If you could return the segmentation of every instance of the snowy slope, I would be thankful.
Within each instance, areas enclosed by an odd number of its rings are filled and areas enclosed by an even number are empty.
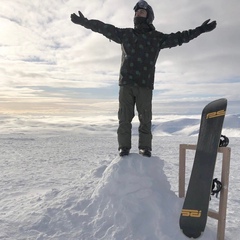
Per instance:
[[[0,150],[1,154],[0,163],[0,189],[0,239],[13,240],[20,239],[89,240],[87,239],[139,240],[170,239],[168,240],[186,239],[179,230],[178,220],[183,200],[177,197],[178,179],[178,148],[180,143],[196,143],[196,137],[161,137],[155,136],[153,143],[154,149],[152,158],[145,158],[137,155],[137,136],[133,136],[133,146],[132,153],[129,157],[121,158],[117,156],[117,150],[116,136],[105,136],[74,133],[54,132],[36,134],[2,134],[0,138]],[[238,158],[238,138],[231,138],[232,155],[226,236],[228,240],[235,239],[239,232],[240,219],[236,213],[240,211],[240,194],[236,190],[240,182],[239,172],[240,168]],[[216,240],[216,221],[209,218],[206,230],[200,239]],[[212,199],[210,206],[215,208],[220,200]],[[187,172],[191,170],[191,160],[188,160]],[[215,178],[221,176],[217,165]],[[192,158],[194,153],[190,152],[188,156]]]
[[[0,239],[13,240],[24,239],[53,240],[73,240],[104,239],[123,240],[186,239],[177,226],[183,200],[178,198],[178,167],[179,143],[196,144],[199,126],[200,116],[185,116],[171,115],[153,116],[153,158],[143,158],[137,154],[138,130],[138,120],[134,118],[133,127],[133,145],[130,156],[123,158],[117,157],[117,148],[116,131],[118,123],[116,117],[108,115],[104,116],[88,117],[75,116],[25,115],[13,116],[5,114],[0,116],[0,221]],[[239,145],[240,123],[239,115],[226,115],[223,132],[230,138],[230,146],[232,150],[226,233],[226,240],[236,239],[239,233],[240,218],[237,214],[240,210],[240,194],[237,189],[240,183]],[[216,240],[217,221],[209,218],[206,230],[200,239]],[[187,151],[187,181],[189,178],[194,152]],[[221,156],[218,156],[214,177],[220,178]],[[210,203],[212,210],[217,208],[219,200],[214,198]]]

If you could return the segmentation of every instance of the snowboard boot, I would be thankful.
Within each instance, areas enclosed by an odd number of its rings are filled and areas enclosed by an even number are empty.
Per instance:
[[[130,149],[128,148],[120,148],[119,152],[119,156],[121,156],[121,157],[129,155]]]
[[[139,149],[139,154],[141,154],[143,156],[147,157],[151,157],[151,151],[148,149]]]

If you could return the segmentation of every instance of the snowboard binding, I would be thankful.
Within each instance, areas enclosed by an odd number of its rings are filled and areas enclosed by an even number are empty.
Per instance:
[[[219,145],[219,147],[226,147],[229,143],[229,138],[223,135],[221,135]]]
[[[222,183],[216,178],[214,179],[213,180],[211,194],[213,197],[215,194],[217,199],[218,195],[222,188]]]

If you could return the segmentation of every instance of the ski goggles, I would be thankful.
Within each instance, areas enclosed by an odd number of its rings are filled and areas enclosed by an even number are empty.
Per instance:
[[[139,9],[143,9],[147,10],[149,6],[147,2],[145,1],[140,1],[135,5],[134,10],[137,11]]]

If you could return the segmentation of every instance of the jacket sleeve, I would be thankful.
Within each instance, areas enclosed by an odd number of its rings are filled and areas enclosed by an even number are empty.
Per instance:
[[[170,48],[178,46],[180,46],[184,43],[187,43],[200,35],[202,32],[200,28],[201,27],[197,27],[197,28],[180,32],[180,31],[175,33],[167,34],[163,34],[163,37],[161,41],[161,48]]]
[[[109,39],[117,43],[122,43],[122,41],[123,29],[118,28],[110,24],[107,24],[102,22],[98,20],[91,20],[85,19],[85,20],[81,25],[88,29],[89,29],[95,32],[99,33],[103,35]]]

